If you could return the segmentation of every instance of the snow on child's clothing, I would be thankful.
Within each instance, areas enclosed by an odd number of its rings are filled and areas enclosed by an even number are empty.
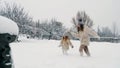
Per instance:
[[[94,36],[92,37],[100,38],[95,31],[88,27],[89,26],[84,26],[84,31],[80,31],[77,33],[71,32],[72,35],[79,38],[81,40],[81,44],[84,45],[89,45],[89,36]]]

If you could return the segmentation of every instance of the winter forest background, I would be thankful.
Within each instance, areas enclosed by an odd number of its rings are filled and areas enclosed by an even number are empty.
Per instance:
[[[12,63],[9,64],[14,66],[12,67],[14,68],[120,68],[120,53],[119,55],[120,49],[120,28],[118,24],[120,21],[119,16],[120,9],[119,5],[120,1],[118,0],[0,0],[0,16],[4,16],[16,22],[19,28],[19,33],[18,37],[15,42],[9,44],[11,49],[11,55],[6,54],[6,57],[12,57]],[[74,16],[77,16],[79,12],[81,12],[81,8],[86,9],[83,13],[85,16],[87,20],[87,23],[83,23],[85,24],[92,28],[99,34],[100,38],[100,39],[95,38],[91,37],[90,40],[93,42],[90,42],[90,46],[89,47],[91,55],[90,57],[87,57],[85,53],[84,56],[80,56],[79,49],[81,43],[80,42],[77,38],[72,37],[72,35],[69,35],[74,48],[69,47],[71,48],[68,50],[68,55],[63,55],[61,47],[59,47],[61,40],[60,40],[64,33],[70,29],[73,30],[71,31],[76,31],[75,25],[71,25],[71,27],[70,28],[66,27],[69,26],[75,22],[75,20]],[[15,25],[7,25],[9,28],[16,29],[15,32],[16,32],[17,28],[12,27]],[[5,28],[0,30],[5,31],[7,30],[9,33],[9,29]],[[46,16],[47,18],[43,20],[41,17],[42,17],[42,15]],[[30,15],[30,11],[36,11],[32,14],[35,16]],[[18,2],[22,1],[22,4],[18,4],[18,3],[13,1],[18,1]],[[25,10],[29,8],[33,8],[31,10],[27,11]],[[66,22],[63,21],[68,20],[67,25],[68,26],[65,26]],[[94,24],[95,25],[97,24],[96,28],[94,28]],[[10,22],[6,20],[5,18],[5,22]],[[25,4],[27,4],[27,7],[25,7]],[[64,17],[69,17],[70,19],[66,18]],[[52,15],[52,19],[50,15]],[[107,26],[103,26],[107,24]],[[9,36],[5,38],[9,38]],[[37,18],[38,16],[38,19],[34,19]],[[64,18],[63,20],[61,19]]]
[[[22,7],[22,6],[15,3],[11,4],[10,4],[6,2],[5,2],[1,4],[4,4],[2,5],[1,6],[0,11],[0,15],[7,17],[7,18],[11,19],[16,22],[19,28],[19,35],[24,35],[28,37],[26,38],[32,38],[43,39],[47,39],[60,40],[63,34],[67,29],[64,25],[63,27],[63,22],[58,21],[56,20],[58,19],[54,18],[50,20],[46,20],[42,21],[40,20],[42,19],[34,20],[33,19],[29,14],[29,13],[25,11],[24,7]],[[98,25],[98,28],[96,29],[98,34],[100,35],[101,39],[101,41],[108,41],[110,42],[117,39],[118,42],[120,36],[118,30],[118,26],[117,28],[116,22],[113,22],[113,24],[111,28],[107,27],[103,27]],[[76,38],[72,37],[70,38],[74,39]],[[98,40],[92,39],[90,39],[96,41]],[[74,28],[73,26],[72,28]]]

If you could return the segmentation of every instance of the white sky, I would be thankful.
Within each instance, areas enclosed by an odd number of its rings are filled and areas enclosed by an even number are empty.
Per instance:
[[[65,25],[65,26],[69,27],[72,17],[74,17],[78,11],[86,11],[86,12],[91,18],[94,22],[94,27],[95,29],[98,25],[103,26],[107,26],[111,27],[113,22],[119,23],[118,24],[119,26],[120,18],[120,6],[119,8],[120,4],[119,5],[120,1],[120,0],[5,0],[7,1],[11,1],[11,2],[15,1],[19,3],[24,7],[35,20],[38,19],[43,20],[55,18],[56,19],[59,21],[63,22]]]

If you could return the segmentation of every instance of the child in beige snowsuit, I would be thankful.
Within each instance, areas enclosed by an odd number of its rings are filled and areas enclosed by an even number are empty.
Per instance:
[[[79,50],[81,56],[83,56],[83,49],[87,55],[88,56],[90,56],[90,51],[89,53],[88,46],[90,41],[89,40],[89,36],[93,36],[99,38],[100,38],[95,31],[88,27],[88,26],[81,24],[79,24],[77,28],[78,32],[78,33],[71,32],[72,35],[79,38],[81,40],[81,44]]]
[[[73,46],[68,36],[63,36],[61,40],[59,48],[60,47],[62,47],[62,50],[63,54],[67,54],[68,49],[69,51],[69,47],[70,45],[72,49],[73,47]]]

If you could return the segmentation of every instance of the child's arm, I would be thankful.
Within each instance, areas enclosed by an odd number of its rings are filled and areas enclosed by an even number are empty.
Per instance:
[[[100,36],[96,33],[98,32],[96,32],[92,29],[88,27],[86,27],[90,35],[94,36],[92,37],[100,38]]]

